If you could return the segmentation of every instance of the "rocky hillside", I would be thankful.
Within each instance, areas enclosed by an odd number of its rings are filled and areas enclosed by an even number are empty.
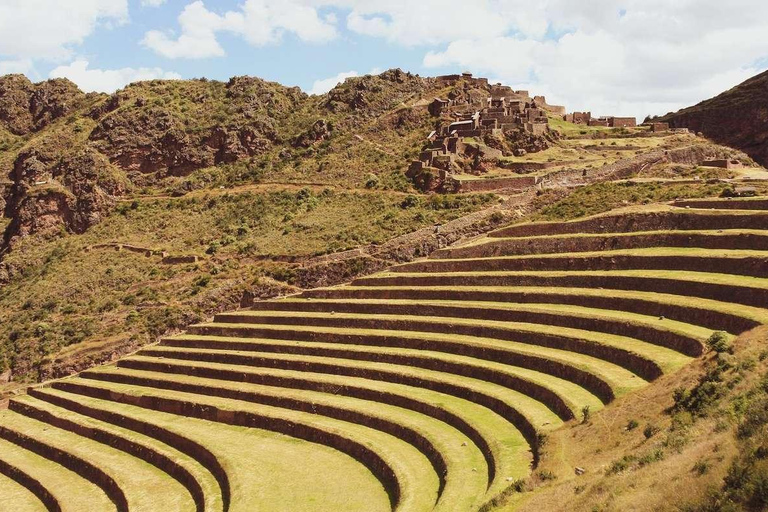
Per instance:
[[[0,375],[13,368],[13,381],[34,380],[85,366],[149,341],[158,335],[254,297],[274,295],[320,279],[342,279],[345,275],[384,264],[385,259],[368,257],[338,264],[330,260],[305,270],[302,265],[312,258],[377,243],[495,205],[497,198],[484,193],[449,200],[418,198],[402,171],[408,160],[417,154],[433,122],[425,110],[405,106],[436,91],[436,81],[393,69],[378,75],[350,79],[325,95],[309,96],[297,89],[251,77],[235,77],[224,83],[207,79],[134,83],[111,95],[82,93],[74,84],[61,78],[34,84],[21,74],[0,77],[0,272]]]
[[[719,143],[742,150],[755,160],[763,165],[768,165],[768,70],[715,97],[673,114],[669,114],[659,120],[670,122],[671,127],[684,127],[696,132],[700,132]]]
[[[464,176],[475,192],[453,195],[419,194],[404,172],[426,147],[428,133],[453,120],[449,112],[433,117],[427,107],[436,96],[482,103],[494,87],[480,79],[436,79],[390,70],[380,74],[349,79],[326,94],[316,96],[253,77],[235,77],[226,82],[200,80],[136,82],[111,95],[82,93],[67,79],[34,84],[19,74],[0,78],[0,231],[0,368],[0,394],[8,377],[12,386],[69,373],[125,353],[216,312],[309,287],[332,284],[426,254],[460,238],[475,235],[562,199],[573,186],[642,172],[671,176],[734,177],[716,170],[702,171],[694,165],[705,155],[731,154],[697,137],[577,126],[551,122],[558,131],[547,146],[520,156],[502,143],[494,171]],[[719,194],[730,184],[587,188],[577,205],[559,204],[565,217],[597,212],[609,205]],[[465,140],[467,147],[485,149],[491,140]],[[515,185],[499,193],[493,183]]]

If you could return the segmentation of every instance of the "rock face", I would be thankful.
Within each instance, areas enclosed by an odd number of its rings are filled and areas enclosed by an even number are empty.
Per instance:
[[[278,119],[291,113],[306,96],[295,88],[288,88],[252,77],[234,77],[226,84],[201,80],[176,83],[157,81],[133,85],[112,95],[107,102],[94,109],[90,115],[99,122],[88,138],[100,152],[108,156],[110,161],[131,175],[142,174],[153,174],[158,178],[187,175],[194,170],[263,153],[281,139]]]
[[[768,71],[748,80],[732,89],[692,107],[687,108],[660,118],[662,122],[669,122],[672,128],[687,128],[694,132],[700,132],[719,143],[739,149],[764,166],[768,166]]]
[[[80,107],[86,95],[79,90],[76,85],[66,79],[54,79],[34,84],[22,74],[0,76],[0,123],[14,135],[23,135],[41,130],[53,121],[66,115]]]
[[[21,153],[15,162],[11,177],[13,181],[9,199],[5,207],[5,216],[12,219],[5,233],[5,242],[11,244],[14,238],[35,233],[54,234],[63,229],[78,233],[99,222],[114,204],[114,197],[124,194],[126,184],[110,170],[110,164],[104,156],[89,148],[85,148],[62,156],[35,148]]]
[[[399,69],[393,69],[384,72],[379,75],[369,75],[361,77],[349,78],[342,84],[338,85],[329,92],[324,103],[325,107],[332,112],[347,112],[351,111],[361,113],[367,117],[377,116],[393,108],[393,102],[409,95],[424,91],[428,84],[428,79],[424,79]]]

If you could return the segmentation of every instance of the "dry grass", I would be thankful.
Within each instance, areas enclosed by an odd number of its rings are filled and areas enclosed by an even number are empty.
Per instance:
[[[674,405],[673,392],[681,386],[690,389],[714,362],[711,355],[687,366],[678,372],[661,378],[642,390],[619,399],[591,417],[587,424],[572,424],[550,434],[540,471],[550,472],[557,477],[554,481],[533,481],[534,491],[512,494],[508,502],[495,510],[642,511],[676,511],[690,507],[695,510],[712,488],[719,488],[732,458],[738,452],[733,434],[735,418],[732,414],[733,400],[756,384],[768,365],[764,361],[748,369],[736,370],[739,377],[735,386],[721,402],[720,406],[704,418],[694,421],[684,413],[673,415],[668,412]],[[734,364],[739,369],[741,361],[755,361],[764,348],[768,328],[761,327],[743,335],[737,340]],[[655,425],[660,430],[648,439],[644,436],[645,425]],[[625,465],[616,463],[623,460],[631,460],[623,470],[617,470]],[[576,467],[586,469],[580,477],[575,472]],[[634,420],[638,426],[630,430],[626,427]]]

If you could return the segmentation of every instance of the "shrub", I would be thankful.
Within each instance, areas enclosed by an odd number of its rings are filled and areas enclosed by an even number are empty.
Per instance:
[[[661,431],[660,427],[657,426],[652,424],[647,424],[643,431],[643,433],[646,439],[649,439]]]
[[[635,429],[639,426],[639,422],[637,420],[633,419],[630,419],[626,427],[627,431],[631,431]]]
[[[586,423],[589,421],[590,415],[590,407],[589,405],[585,405],[581,410],[582,418],[582,424]]]
[[[664,453],[662,449],[657,449],[644,455],[638,459],[638,465],[641,467],[648,465],[654,462],[662,461],[664,457]]]
[[[633,464],[637,461],[637,457],[634,455],[626,455],[622,457],[622,458],[612,462],[609,466],[606,471],[606,475],[612,475],[620,473],[626,470]]]
[[[400,204],[401,208],[406,209],[416,207],[420,205],[420,200],[417,196],[413,195],[407,195]]]
[[[538,476],[540,480],[545,481],[551,481],[556,479],[557,477],[551,471],[547,470],[544,470],[539,472],[537,476]]]
[[[728,351],[730,347],[728,336],[724,331],[716,331],[709,337],[706,343],[709,348],[714,351],[718,353],[722,353]]]
[[[701,476],[705,475],[709,470],[710,468],[710,464],[705,461],[700,460],[695,463],[692,469],[694,472]]]
[[[377,175],[373,174],[368,174],[366,178],[365,184],[365,188],[370,189],[377,188],[379,184],[379,179]]]

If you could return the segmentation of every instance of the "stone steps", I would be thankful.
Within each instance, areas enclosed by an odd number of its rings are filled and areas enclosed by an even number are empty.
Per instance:
[[[571,234],[529,237],[507,238],[493,237],[468,245],[438,250],[430,256],[434,259],[460,259],[542,254],[590,252],[637,249],[642,248],[696,248],[768,251],[768,231],[748,230],[720,230],[718,231],[664,231],[617,233]]]
[[[573,271],[552,272],[544,271],[505,271],[483,272],[477,271],[442,273],[384,273],[357,279],[351,284],[355,287],[407,287],[415,289],[422,287],[468,287],[473,288],[498,287],[580,288],[609,291],[650,292],[698,298],[761,308],[768,303],[768,279],[743,277],[701,272],[681,272],[662,270],[636,270],[624,271],[610,270],[585,272]],[[320,294],[324,297],[327,292],[323,290]],[[308,292],[304,296],[314,296]]]
[[[428,308],[459,305],[465,308],[463,314],[471,317],[475,308],[492,311],[497,308],[531,310],[567,307],[586,308],[600,310],[601,314],[624,315],[631,319],[636,315],[647,318],[670,320],[702,330],[724,330],[737,334],[761,325],[762,321],[768,320],[767,312],[759,308],[699,298],[691,302],[690,297],[652,292],[579,288],[534,287],[514,286],[502,287],[424,286],[420,287],[374,286],[349,286],[311,290],[301,294],[300,298],[256,303],[253,310],[278,309],[294,310],[294,303],[317,303],[300,307],[312,310],[326,310],[339,307],[338,311],[359,311],[358,304],[380,304],[383,311],[395,311],[399,308],[414,305],[409,311],[416,313]],[[656,324],[656,328],[666,328],[666,324]]]
[[[391,268],[388,273],[424,273],[514,271],[602,271],[625,270],[672,270],[690,272],[716,273],[763,278],[768,277],[768,252],[750,251],[666,248],[612,251],[515,256],[480,258],[423,260]]]
[[[413,446],[389,434],[361,425],[300,411],[296,411],[238,400],[168,389],[123,383],[107,379],[109,371],[88,372],[88,378],[70,379],[60,384],[66,391],[130,406],[231,425],[267,430],[330,447],[348,455],[366,467],[378,478],[389,494],[392,507],[407,510],[430,510],[438,502],[440,487],[439,478],[429,460]],[[104,373],[103,378],[97,380],[92,377]]]

